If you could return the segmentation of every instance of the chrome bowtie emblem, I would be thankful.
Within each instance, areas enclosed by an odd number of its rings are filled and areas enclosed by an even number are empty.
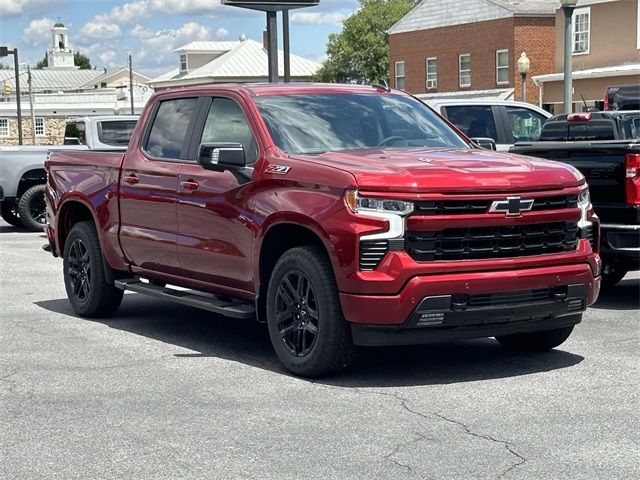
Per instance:
[[[515,216],[519,215],[523,212],[529,211],[533,208],[534,200],[532,199],[528,199],[524,200],[519,197],[507,197],[507,200],[495,201],[491,204],[489,212],[492,213],[505,213],[506,216]]]
[[[424,157],[420,157],[419,156],[418,161],[425,163],[429,163],[430,164],[432,163],[432,159]]]

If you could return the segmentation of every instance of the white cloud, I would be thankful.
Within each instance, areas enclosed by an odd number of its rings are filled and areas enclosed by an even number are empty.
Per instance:
[[[87,23],[81,28],[80,33],[81,36],[91,39],[113,39],[121,36],[122,32],[120,28],[117,24],[106,21],[102,21],[95,19]]]
[[[176,62],[176,54],[172,51],[177,48],[193,41],[199,41],[210,40],[213,36],[210,28],[195,22],[189,22],[176,29],[153,30],[139,24],[135,25],[131,31],[132,35],[140,40],[140,45],[135,49],[134,56],[136,63],[147,66],[166,65]]]
[[[50,9],[54,6],[58,7],[65,2],[58,2],[55,4],[48,0],[0,0],[0,17],[7,17],[27,15],[32,15],[47,9]]]
[[[291,15],[291,22],[297,24],[320,25],[339,25],[344,20],[345,16],[344,14],[337,12],[296,12]]]
[[[215,33],[216,37],[220,38],[224,38],[228,36],[229,35],[229,31],[226,28],[222,27],[218,29],[217,29]]]
[[[40,19],[32,20],[27,28],[24,30],[22,38],[23,42],[32,47],[36,47],[49,44],[51,41],[51,30],[55,22],[51,19],[47,18],[42,18]]]

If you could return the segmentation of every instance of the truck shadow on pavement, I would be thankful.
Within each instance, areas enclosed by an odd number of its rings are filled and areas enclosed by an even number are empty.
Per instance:
[[[417,346],[363,349],[355,368],[337,376],[313,380],[317,383],[346,387],[389,386],[403,386],[460,383],[526,375],[571,367],[581,362],[585,358],[560,349],[545,353],[519,354],[506,350],[491,338]],[[281,366],[273,351],[266,327],[254,321],[244,321],[225,318],[199,310],[159,301],[136,294],[126,294],[121,307],[113,318],[90,321],[193,351],[174,353],[176,358],[200,358],[217,357],[287,375],[287,371]],[[76,318],[66,298],[35,302],[38,306],[49,311]]]
[[[611,290],[602,290],[597,302],[590,308],[595,309],[622,310],[636,310],[640,309],[640,278],[627,278],[623,280]]]

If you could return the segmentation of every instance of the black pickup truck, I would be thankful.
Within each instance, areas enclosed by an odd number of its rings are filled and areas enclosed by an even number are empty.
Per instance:
[[[583,173],[590,187],[592,204],[601,220],[601,254],[603,261],[603,287],[611,287],[620,281],[628,271],[640,269],[640,111],[618,111],[614,112],[590,112],[553,116],[544,125],[538,142],[518,143],[511,148],[510,152],[564,162],[573,166]]]

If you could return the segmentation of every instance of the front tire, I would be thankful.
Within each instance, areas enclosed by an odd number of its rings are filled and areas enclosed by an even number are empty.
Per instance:
[[[105,277],[104,262],[95,225],[91,222],[78,222],[71,230],[66,240],[63,256],[64,280],[68,298],[75,312],[82,317],[96,318],[108,316],[114,313],[120,305],[123,297],[123,291],[108,283]]]
[[[343,317],[336,284],[331,264],[323,250],[318,247],[306,246],[294,248],[286,252],[277,262],[269,283],[267,295],[267,321],[270,338],[277,356],[286,368],[294,374],[306,377],[317,377],[331,374],[347,368],[355,361],[357,350],[353,343],[349,326]]]
[[[28,230],[34,232],[44,231],[46,224],[45,184],[34,186],[25,191],[18,203],[18,213],[24,227]]]
[[[9,224],[15,227],[24,227],[23,223],[20,218],[18,212],[18,206],[16,200],[5,200],[0,203],[0,214],[3,220]]]
[[[548,351],[560,345],[567,340],[573,330],[573,326],[537,332],[525,333],[510,335],[496,337],[496,340],[505,347],[516,351],[535,352]]]

